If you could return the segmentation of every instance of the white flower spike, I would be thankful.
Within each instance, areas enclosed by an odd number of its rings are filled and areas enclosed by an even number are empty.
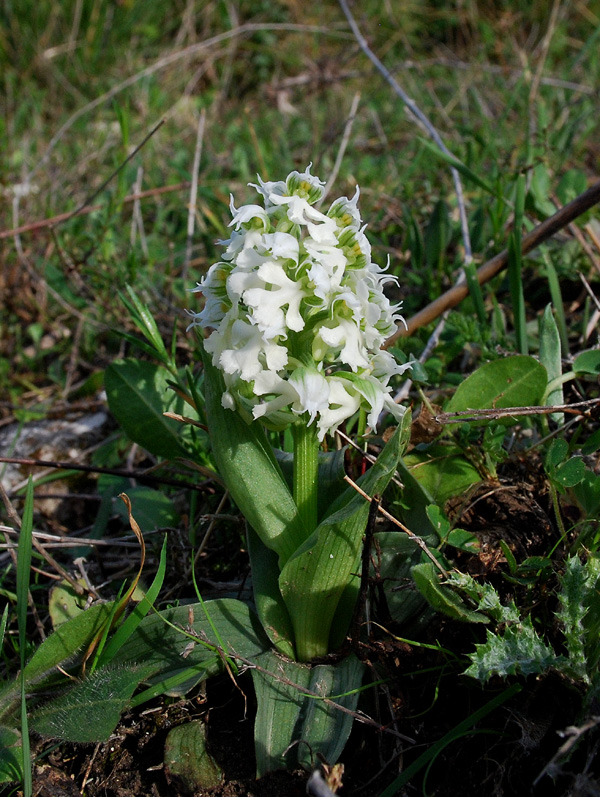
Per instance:
[[[382,291],[385,283],[397,281],[371,260],[371,251],[358,208],[359,188],[352,199],[338,197],[324,214],[313,206],[323,197],[323,182],[310,173],[310,165],[303,174],[293,170],[284,181],[265,182],[259,177],[255,187],[263,203],[236,207],[231,199],[232,236],[222,243],[226,248],[221,262],[214,264],[194,290],[205,295],[204,309],[193,315],[192,325],[214,328],[204,345],[215,366],[222,370],[226,386],[222,406],[243,411],[244,416],[258,418],[268,427],[280,429],[293,422],[316,423],[320,441],[361,408],[367,411],[369,424],[373,427],[383,408],[399,419],[405,411],[391,399],[390,379],[410,368],[410,364],[400,365],[380,346],[402,320],[398,305],[392,305]]]

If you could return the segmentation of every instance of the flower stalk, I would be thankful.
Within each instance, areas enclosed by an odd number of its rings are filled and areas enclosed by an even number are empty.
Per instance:
[[[400,424],[405,410],[393,402],[391,380],[409,368],[380,347],[401,320],[399,305],[392,305],[384,293],[384,284],[396,281],[373,261],[358,208],[358,188],[353,198],[339,197],[324,213],[316,207],[322,197],[324,183],[310,173],[310,166],[304,173],[292,172],[284,182],[259,181],[255,187],[262,201],[237,208],[231,199],[232,230],[220,262],[214,264],[195,289],[205,296],[204,308],[193,316],[192,325],[214,330],[203,342],[206,378],[207,412],[215,462],[231,494],[252,527],[249,540],[257,613],[276,650],[305,662],[328,653],[330,645],[338,648],[350,622],[357,592],[355,583],[368,507],[362,496],[337,490],[334,505],[318,517],[319,445],[341,425],[358,414],[360,432],[375,427],[384,409]],[[377,464],[365,474],[364,490],[382,492],[390,479],[400,454],[398,433],[388,443]],[[276,431],[292,430],[294,455],[291,493],[261,427]]]
[[[316,424],[307,424],[300,421],[293,425],[292,429],[294,445],[293,496],[300,515],[300,521],[307,531],[307,537],[317,526],[318,518],[317,514],[318,502],[318,458],[319,444]]]

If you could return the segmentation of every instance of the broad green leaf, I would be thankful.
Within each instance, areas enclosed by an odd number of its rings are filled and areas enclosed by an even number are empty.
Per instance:
[[[59,626],[38,648],[24,669],[25,684],[28,692],[41,688],[51,679],[62,678],[56,669],[59,664],[62,668],[68,668],[77,661],[77,656],[82,653],[107,621],[110,615],[112,604],[103,604],[90,607],[84,612]],[[19,687],[16,681],[6,685],[0,693],[0,717],[9,715],[13,712],[20,695]]]
[[[295,659],[293,640],[293,629],[290,617],[279,587],[279,570],[277,553],[266,547],[249,524],[247,530],[248,545],[251,567],[253,592],[256,609],[264,630],[277,650],[288,658]]]
[[[581,457],[573,457],[558,466],[552,476],[553,480],[565,488],[573,487],[578,484],[583,480],[586,470],[585,463]]]
[[[86,599],[86,595],[78,594],[72,585],[64,579],[52,587],[49,594],[48,608],[52,623],[53,629],[76,616],[82,613],[85,609]],[[84,579],[77,579],[78,584],[85,586]]]
[[[246,423],[238,413],[222,407],[221,400],[225,388],[221,374],[212,364],[209,357],[203,352],[205,375],[205,390],[206,410],[213,457],[232,497],[249,523],[266,546],[278,554],[281,568],[307,536],[300,522],[297,508],[269,444],[263,428],[258,422]]]
[[[162,415],[165,411],[178,412],[183,411],[183,401],[168,387],[169,372],[162,366],[147,362],[133,359],[114,361],[105,371],[105,387],[110,410],[129,438],[153,454],[168,459],[189,455],[180,438],[181,424]]]
[[[545,465],[546,469],[551,469],[555,468],[564,461],[567,456],[569,447],[567,442],[562,438],[554,438],[552,441],[545,458]]]
[[[448,587],[441,584],[439,578],[439,572],[432,563],[426,562],[413,567],[411,572],[417,588],[430,605],[437,611],[459,621],[473,623],[488,623],[489,619],[477,611],[468,608],[464,602]]]
[[[573,366],[573,371],[576,373],[600,375],[600,350],[594,349],[580,354],[576,357]]]
[[[272,651],[259,657],[256,668],[251,671],[258,704],[255,725],[255,743],[258,778],[270,771],[299,765],[311,768],[317,754],[331,764],[337,761],[343,750],[352,727],[353,717],[318,698],[303,693],[302,688],[352,711],[356,708],[365,665],[351,655],[337,664],[309,666],[283,660]]]
[[[462,494],[472,485],[481,481],[481,476],[479,472],[464,456],[459,448],[437,444],[424,451],[414,450],[404,458],[404,463],[414,477],[426,490],[433,500],[442,506],[452,496]]]
[[[330,634],[333,630],[336,640],[347,628],[354,604],[349,592],[346,596],[348,605],[338,607],[342,613],[338,622],[346,627],[332,629],[332,622],[342,595],[358,571],[363,537],[369,511],[369,503],[349,487],[345,494],[347,502],[339,508],[342,498],[336,502],[336,510],[322,521],[312,535],[296,552],[281,571],[279,584],[294,627],[296,651],[299,659],[306,661],[329,652]],[[400,453],[401,436],[399,427],[380,454],[375,464],[359,481],[361,488],[371,496],[382,493],[393,475]]]
[[[549,383],[558,378],[562,375],[561,345],[558,328],[550,304],[547,304],[540,322],[540,340],[539,353],[540,361],[546,369]],[[549,406],[555,406],[564,404],[563,386],[559,385],[547,394],[545,398],[545,404]],[[551,417],[556,422],[560,424],[564,423],[564,417],[562,413],[554,413]]]
[[[237,654],[247,659],[252,659],[271,647],[256,615],[241,601],[230,599],[217,599],[204,602],[170,608],[145,617],[111,661],[114,666],[129,666],[141,661],[151,669],[152,676],[147,679],[156,686],[155,695],[167,691],[173,694],[184,694],[201,681],[221,671],[224,667],[224,653],[235,660]],[[223,652],[218,650],[218,642],[213,631],[213,627],[217,629],[219,637],[226,642],[228,649]],[[132,704],[140,702],[137,697]]]
[[[398,491],[395,484],[390,487],[390,491],[394,496],[392,504],[393,514],[410,529],[424,539],[429,546],[435,546],[439,541],[434,527],[427,514],[427,509],[434,501],[432,496],[424,484],[418,481],[405,464],[405,460],[399,460],[396,469],[402,483],[403,488],[399,498],[395,495]]]
[[[476,409],[499,409],[537,405],[543,396],[548,381],[547,372],[543,365],[533,358],[525,355],[516,355],[486,363],[469,376],[458,388],[445,408],[448,413]]]
[[[589,519],[596,518],[600,515],[600,476],[587,469],[586,470],[581,481],[572,488],[572,492]]]
[[[170,730],[165,741],[164,760],[164,765],[168,778],[175,777],[183,786],[188,794],[196,793],[216,787],[221,783],[224,778],[223,772],[208,751],[206,741],[206,723],[202,720],[195,720],[178,726]]]
[[[51,700],[32,714],[31,727],[37,732],[43,735],[68,741],[82,743],[106,741],[112,733],[138,684],[150,670],[146,665],[137,665],[124,668],[102,668],[80,682],[63,694]]]

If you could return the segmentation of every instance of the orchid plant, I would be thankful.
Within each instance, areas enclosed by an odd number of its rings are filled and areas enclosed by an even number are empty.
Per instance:
[[[229,491],[247,519],[256,606],[263,625],[278,650],[294,660],[309,661],[333,651],[345,637],[357,594],[357,571],[369,504],[350,489],[332,502],[336,487],[319,475],[319,445],[345,421],[358,414],[361,428],[375,428],[382,411],[388,411],[401,426],[405,411],[392,400],[390,380],[410,368],[410,364],[400,364],[381,346],[403,319],[384,293],[384,285],[396,279],[373,261],[358,208],[359,189],[352,198],[336,198],[325,212],[318,208],[324,197],[324,183],[310,172],[310,165],[303,174],[293,170],[284,181],[253,183],[261,202],[236,208],[231,198],[232,232],[220,261],[214,264],[195,289],[205,297],[204,306],[189,325],[213,330],[203,341],[206,378],[206,407],[214,457]],[[366,493],[382,492],[391,477],[399,455],[402,434],[398,433],[388,444],[375,467],[364,476]],[[263,428],[280,431],[291,427],[293,442],[293,475],[290,493]],[[319,491],[326,490],[327,510],[322,512]]]

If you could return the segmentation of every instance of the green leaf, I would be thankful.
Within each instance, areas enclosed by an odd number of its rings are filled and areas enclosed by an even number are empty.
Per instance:
[[[48,608],[52,623],[53,629],[83,612],[86,604],[86,595],[78,594],[70,582],[63,580],[53,586],[50,591],[48,602]],[[84,584],[83,579],[79,579],[77,583]]]
[[[151,345],[154,354],[160,358],[165,364],[169,362],[169,357],[162,338],[158,329],[154,316],[147,306],[139,298],[131,286],[126,285],[127,297],[120,293],[120,297],[134,321]]]
[[[153,454],[168,459],[189,455],[180,438],[181,424],[163,416],[164,411],[179,412],[183,411],[183,402],[168,386],[170,374],[164,367],[148,362],[131,359],[114,361],[105,371],[105,386],[110,410],[129,438]]]
[[[451,571],[448,576],[447,583],[452,586],[461,590],[473,601],[477,604],[477,610],[486,613],[498,622],[507,623],[520,623],[520,615],[513,601],[506,605],[502,604],[498,593],[493,586],[488,583],[475,581],[470,575],[455,571]]]
[[[439,572],[431,562],[426,562],[413,567],[411,572],[416,585],[419,591],[427,601],[435,610],[444,614],[455,620],[472,623],[488,623],[489,619],[480,613],[472,610],[450,589],[440,583]]]
[[[427,508],[434,503],[433,497],[425,485],[418,481],[406,465],[405,459],[398,462],[396,469],[403,486],[400,499],[395,497],[392,506],[394,515],[416,534],[423,538],[429,546],[436,546],[439,541],[436,531],[427,514]],[[390,491],[398,492],[395,484],[391,486]]]
[[[433,143],[424,138],[418,137],[421,144],[432,154],[440,160],[448,164],[455,169],[461,174],[468,179],[491,195],[497,197],[498,192],[494,188],[479,177],[476,173],[450,153],[442,151]]]
[[[395,622],[405,624],[411,621],[421,622],[422,616],[432,614],[427,603],[419,591],[414,589],[411,569],[422,560],[422,550],[406,533],[387,531],[375,534],[377,557],[377,574],[383,582],[387,607],[390,615]],[[371,575],[375,576],[374,568]]]
[[[110,615],[112,604],[103,604],[90,607],[84,612],[59,626],[38,648],[23,671],[27,691],[30,693],[45,686],[51,679],[64,678],[57,671],[57,666],[67,669],[77,661],[77,657],[91,642],[107,621]],[[20,695],[20,691],[16,681],[6,685],[0,693],[0,718],[11,714]]]
[[[572,487],[580,483],[583,479],[586,471],[585,464],[581,457],[573,457],[558,466],[552,476],[553,480],[563,487],[567,488]]]
[[[552,442],[547,452],[544,463],[547,470],[554,470],[567,456],[569,447],[567,442],[562,438],[555,438]]]
[[[271,651],[259,657],[256,668],[251,671],[257,699],[257,712],[255,724],[255,742],[257,765],[257,777],[281,768],[292,768],[298,765],[311,768],[318,755],[333,765],[342,753],[352,727],[353,717],[316,697],[305,694],[302,690],[308,690],[323,698],[327,698],[353,712],[356,707],[365,666],[352,655],[335,665],[318,665],[311,667],[283,660]]]
[[[224,777],[223,772],[208,751],[206,741],[206,723],[202,720],[196,720],[176,727],[170,730],[165,741],[164,760],[164,767],[170,783],[172,777],[176,778],[183,786],[187,793],[195,793],[216,787],[221,783]]]
[[[464,673],[483,682],[495,675],[502,677],[519,674],[523,675],[540,674],[552,667],[560,667],[564,661],[564,657],[558,657],[552,649],[539,636],[533,627],[530,618],[526,618],[522,623],[508,626],[502,635],[497,635],[487,630],[487,643],[476,645],[476,652],[468,655],[473,663]]]
[[[269,444],[263,428],[258,422],[246,423],[238,413],[222,407],[221,400],[225,388],[221,374],[212,364],[209,357],[203,352],[205,375],[205,390],[206,410],[213,457],[232,497],[265,546],[278,553],[281,568],[307,536],[300,522],[297,508]]]
[[[560,377],[562,373],[561,347],[559,331],[550,304],[547,304],[540,322],[540,342],[539,353],[540,361],[546,369],[549,382]],[[549,406],[555,406],[564,404],[563,386],[559,385],[547,394],[545,398],[545,404]],[[555,413],[550,416],[556,423],[563,424],[565,419],[562,413]]]
[[[547,372],[543,365],[532,357],[521,355],[516,355],[486,363],[469,376],[458,388],[445,408],[447,412],[454,412],[475,409],[498,409],[537,405],[543,396],[548,380]]]
[[[471,485],[481,481],[481,476],[479,472],[464,456],[458,447],[438,444],[430,447],[425,451],[414,450],[404,458],[404,464],[408,467],[415,478],[425,489],[434,501],[442,505],[452,496],[464,493]]]
[[[69,690],[34,712],[31,718],[31,725],[39,734],[68,741],[82,743],[106,741],[113,731],[138,684],[150,670],[144,664],[123,668],[101,668]]]
[[[585,649],[585,631],[583,622],[589,608],[586,604],[589,599],[591,589],[595,586],[597,574],[590,572],[577,555],[567,559],[564,573],[560,579],[561,587],[558,596],[560,608],[556,616],[562,626],[569,659],[569,669],[574,676],[590,684]]]
[[[97,666],[101,667],[109,663],[123,644],[131,637],[146,615],[152,608],[157,598],[163,583],[166,571],[167,537],[165,534],[160,555],[159,563],[156,574],[150,587],[143,598],[134,608],[103,649]]]
[[[600,350],[596,349],[580,353],[575,359],[573,366],[573,371],[576,373],[596,375],[600,375]]]
[[[573,493],[588,518],[597,518],[600,513],[600,476],[587,469],[584,474],[582,480],[573,487]]]
[[[451,234],[451,225],[447,205],[443,200],[439,200],[435,205],[426,230],[425,239],[425,254],[427,265],[436,274],[442,265]]]
[[[332,623],[342,596],[351,581],[357,579],[363,535],[369,512],[369,503],[349,487],[345,494],[346,502],[340,509],[340,499],[336,504],[336,510],[322,521],[312,535],[293,555],[282,570],[279,581],[281,591],[294,626],[296,651],[299,660],[307,660],[328,653]],[[401,451],[401,431],[399,426],[379,456],[376,463],[359,481],[361,487],[369,495],[382,494],[393,474]],[[347,593],[344,606],[338,607],[345,621],[338,619],[338,627],[334,630],[337,637],[346,631],[353,609],[352,593]]]
[[[205,602],[169,608],[145,617],[117,653],[112,661],[113,665],[129,666],[141,661],[152,670],[148,679],[155,687],[132,701],[132,705],[137,705],[154,695],[165,693],[184,694],[201,681],[212,675],[219,673],[224,667],[224,654],[235,660],[237,654],[250,660],[271,647],[256,615],[241,601],[230,599],[218,599]],[[218,650],[219,644],[213,628],[229,647],[223,653]]]
[[[288,658],[295,659],[295,652],[293,643],[294,635],[290,617],[279,587],[279,570],[277,554],[265,546],[252,527],[248,525],[247,530],[248,545],[251,567],[253,593],[257,612],[264,629],[276,649]]]

